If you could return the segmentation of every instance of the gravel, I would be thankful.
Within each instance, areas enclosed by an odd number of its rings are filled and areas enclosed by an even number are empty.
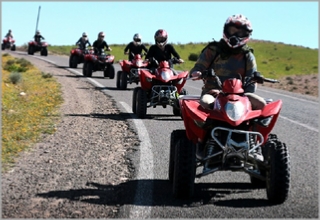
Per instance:
[[[132,178],[134,170],[129,158],[139,145],[139,140],[134,130],[122,116],[117,108],[114,100],[97,89],[83,78],[77,76],[64,69],[55,68],[53,65],[29,56],[22,56],[34,64],[43,72],[52,74],[62,86],[64,103],[61,107],[61,119],[57,125],[57,130],[53,135],[45,136],[40,143],[35,144],[31,149],[22,153],[17,159],[14,167],[2,175],[2,218],[117,218],[120,206],[117,198],[121,198],[123,190],[118,186]],[[15,53],[16,57],[23,57]]]

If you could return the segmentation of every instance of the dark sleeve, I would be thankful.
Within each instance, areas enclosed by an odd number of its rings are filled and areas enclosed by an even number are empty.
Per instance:
[[[169,44],[168,47],[169,45],[169,50],[173,56],[179,59],[180,59],[180,56],[179,55],[174,48],[173,45]]]
[[[131,41],[130,43],[128,43],[124,50],[124,52],[127,52],[129,49],[131,45]]]
[[[97,43],[97,41],[94,41],[92,46],[94,47],[98,46],[96,45]]]
[[[75,44],[77,45],[80,41],[81,37]]]
[[[109,46],[105,40],[104,42],[104,46],[108,48],[109,48]]]
[[[41,35],[40,36],[42,39],[46,39]]]
[[[90,44],[89,40],[87,40],[88,45],[91,46],[91,42]]]
[[[149,59],[153,57],[154,55],[154,48],[155,48],[153,44],[149,49],[145,58],[145,59]]]

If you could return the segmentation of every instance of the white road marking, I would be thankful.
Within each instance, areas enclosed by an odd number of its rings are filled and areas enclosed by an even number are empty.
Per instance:
[[[318,132],[319,132],[318,129],[315,128],[302,123],[300,123],[296,121],[290,119],[286,117],[279,115],[279,117],[290,122],[298,125],[313,131]]]

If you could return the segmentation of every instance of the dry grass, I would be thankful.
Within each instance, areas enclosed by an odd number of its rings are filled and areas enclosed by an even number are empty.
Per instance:
[[[262,86],[265,86],[273,88],[280,89],[296,93],[304,94],[318,97],[319,93],[319,87],[318,74],[312,74],[308,75],[298,75],[286,76],[279,79],[280,83],[270,84],[272,83],[266,83]]]
[[[52,134],[55,130],[55,123],[58,118],[58,106],[63,102],[60,85],[52,76],[48,77],[51,74],[45,74],[36,69],[32,64],[20,59],[14,58],[6,54],[2,55],[2,163],[6,164],[13,162],[15,156],[20,152],[26,149],[34,143],[38,141],[42,134]],[[18,83],[13,83],[9,77],[12,69],[19,72],[21,76],[21,78]]]

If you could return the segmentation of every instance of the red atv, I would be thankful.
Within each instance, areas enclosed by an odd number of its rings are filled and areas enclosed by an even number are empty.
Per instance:
[[[28,53],[29,55],[33,55],[36,52],[40,51],[40,55],[42,56],[46,56],[48,55],[48,51],[47,49],[48,43],[41,41],[43,42],[30,41],[28,44]]]
[[[94,50],[90,48],[85,48],[85,50],[80,49],[80,47],[76,48],[73,48],[70,52],[69,63],[69,67],[72,68],[77,68],[77,65],[84,62],[84,58],[85,54],[93,54],[94,52]]]
[[[16,49],[15,40],[13,38],[9,37],[10,38],[4,38],[2,42],[1,48],[2,50],[9,49],[12,51],[15,51]]]
[[[108,77],[111,79],[113,79],[115,75],[115,70],[113,65],[115,57],[114,56],[109,54],[105,54],[104,50],[103,49],[98,53],[100,54],[88,53],[90,54],[85,54],[84,58],[83,71],[83,75],[87,77],[92,77],[93,70],[94,71],[103,71],[104,73],[104,77]]]
[[[290,185],[290,159],[287,146],[279,140],[276,134],[270,133],[276,122],[282,107],[282,100],[265,99],[268,104],[261,110],[252,110],[250,101],[244,94],[244,88],[255,82],[258,83],[269,82],[274,83],[279,81],[265,78],[259,72],[255,72],[254,76],[242,84],[240,79],[231,79],[224,81],[221,92],[217,96],[212,110],[203,108],[199,102],[199,96],[184,96],[179,100],[184,122],[185,130],[174,130],[171,134],[169,169],[169,179],[173,184],[173,193],[175,197],[184,199],[192,197],[194,193],[194,183],[195,179],[218,171],[241,171],[247,173],[250,177],[253,186],[266,188],[267,199],[274,204],[281,204],[287,199]],[[215,75],[213,71],[208,71],[207,76],[215,77],[221,87],[220,79]],[[196,169],[202,166],[202,171]]]
[[[169,105],[173,107],[173,114],[177,116],[180,115],[180,109],[178,99],[180,95],[186,95],[187,93],[183,86],[185,85],[188,75],[188,71],[185,71],[178,74],[174,74],[173,69],[170,68],[171,64],[175,64],[179,63],[179,59],[174,58],[168,61],[161,61],[159,65],[156,60],[152,60],[159,66],[155,70],[145,69],[140,69],[139,77],[140,79],[141,87],[137,87],[133,90],[132,105],[132,111],[140,118],[145,118],[147,111],[148,107],[155,107],[159,104],[165,108]]]
[[[127,85],[128,83],[130,84],[134,83],[138,84],[139,82],[139,69],[141,68],[145,68],[148,66],[148,62],[143,62],[142,56],[140,54],[136,54],[135,56],[134,54],[134,59],[131,61],[127,60],[123,60],[119,61],[122,70],[117,72],[116,83],[116,87],[123,90],[127,89]]]

